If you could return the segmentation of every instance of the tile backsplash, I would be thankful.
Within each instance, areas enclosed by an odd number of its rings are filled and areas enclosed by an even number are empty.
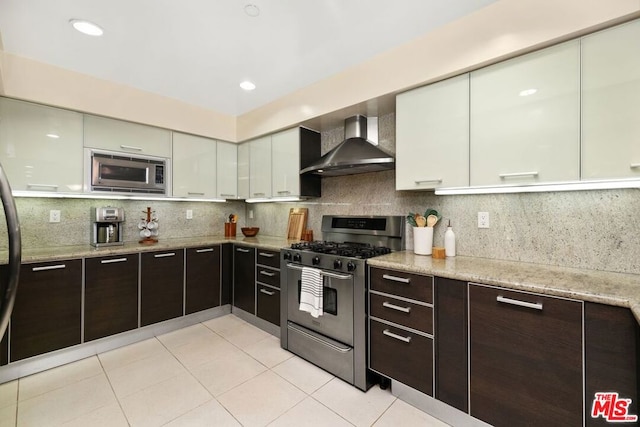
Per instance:
[[[351,176],[322,178],[322,197],[301,203],[278,203],[246,204],[242,202],[213,203],[191,202],[160,202],[69,199],[17,198],[16,203],[21,223],[24,248],[88,244],[90,240],[90,208],[110,205],[124,207],[127,219],[124,231],[125,241],[138,241],[137,223],[148,205],[155,210],[159,219],[159,235],[161,239],[224,234],[223,223],[230,213],[239,214],[239,226],[249,225],[260,226],[260,235],[286,236],[289,208],[294,207],[309,207],[308,228],[314,230],[315,239],[322,238],[320,227],[322,214],[364,215],[405,215],[409,212],[422,212],[428,208],[438,209],[444,219],[435,228],[434,245],[443,246],[446,223],[450,219],[456,236],[457,254],[462,255],[640,274],[640,219],[640,189],[563,192],[449,196],[436,196],[431,192],[395,191],[395,171],[386,171]],[[391,114],[379,118],[379,134],[380,148],[395,153],[395,116]],[[322,148],[325,152],[343,140],[343,128],[322,132]],[[490,214],[490,229],[477,229],[477,213],[482,211]],[[49,223],[49,212],[53,208],[61,211],[61,223]],[[2,219],[0,228],[0,249],[6,248],[6,226]],[[406,228],[406,247],[412,249],[412,229]],[[186,209],[193,209],[193,219],[186,220]],[[425,166],[430,160],[425,156]]]

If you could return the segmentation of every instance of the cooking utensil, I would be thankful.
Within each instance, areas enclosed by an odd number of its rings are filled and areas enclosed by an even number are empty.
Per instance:
[[[421,215],[416,215],[415,218],[415,220],[417,227],[424,227],[429,224],[428,223],[427,218]]]
[[[428,215],[426,219],[426,225],[427,227],[431,227],[435,226],[438,221],[438,217],[436,215],[430,214],[432,215]]]

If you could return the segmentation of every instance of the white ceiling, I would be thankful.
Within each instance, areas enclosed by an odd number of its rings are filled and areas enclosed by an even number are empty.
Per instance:
[[[161,0],[0,0],[0,32],[3,48],[6,52],[169,97],[233,116],[242,114],[355,65],[491,3],[496,0]],[[104,37],[96,38],[78,33],[67,23],[73,18],[91,20],[105,29]],[[255,82],[258,89],[246,93],[237,85],[245,78]],[[246,4],[258,5],[261,14],[255,18],[244,14]]]

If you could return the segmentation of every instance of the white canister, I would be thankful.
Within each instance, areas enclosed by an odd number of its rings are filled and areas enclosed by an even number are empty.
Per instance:
[[[433,237],[433,227],[413,227],[414,253],[420,255],[432,255]]]

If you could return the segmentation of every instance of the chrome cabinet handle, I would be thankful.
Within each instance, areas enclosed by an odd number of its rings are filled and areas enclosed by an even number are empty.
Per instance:
[[[274,254],[270,253],[259,252],[259,256],[261,256],[269,258],[273,258],[274,256]]]
[[[260,292],[269,296],[271,296],[275,295],[275,292],[273,291],[269,291],[263,288],[260,288]]]
[[[113,263],[126,262],[127,260],[127,258],[115,258],[117,259],[113,259],[101,260],[101,264],[109,264]]]
[[[432,178],[433,179],[414,180],[415,184],[428,183],[442,183],[443,179],[441,178]]]
[[[60,264],[58,265],[54,265],[38,267],[33,267],[32,270],[33,272],[42,271],[53,270],[58,269],[62,269],[66,268],[66,265],[64,264]]]
[[[159,258],[175,256],[175,253],[173,252],[171,253],[155,254],[154,256],[155,258]]]
[[[291,193],[290,191],[286,190],[281,190],[276,192],[278,193],[276,194],[287,194],[287,195]]]
[[[143,148],[134,146],[126,145],[120,145],[120,149],[121,148],[125,150],[142,151],[143,151]]]
[[[249,253],[251,251],[248,249],[240,248],[236,248],[236,251],[245,253]]]
[[[517,300],[505,297],[504,297],[500,295],[496,297],[497,302],[509,304],[524,307],[538,310],[542,310],[543,308],[543,304],[541,303],[532,303],[524,301]]]
[[[265,193],[263,192],[259,192],[261,193],[253,193],[254,196],[265,196]]]
[[[198,249],[197,248],[196,253],[201,253],[212,252],[215,250],[212,248],[208,248],[204,249]]]
[[[206,194],[203,192],[189,192],[186,194],[190,195],[194,195],[203,196]]]
[[[502,179],[513,177],[520,177],[531,176],[535,177],[539,175],[537,171],[530,171],[528,172],[523,172],[509,173],[499,174],[499,177]]]
[[[28,183],[27,186],[31,188],[31,187],[35,187],[50,188],[57,189],[59,186],[55,184],[43,184],[33,183],[35,184]]]
[[[410,283],[410,278],[404,278],[386,274],[385,274],[382,276],[384,280],[385,279],[398,282],[405,283],[407,284]]]
[[[389,329],[385,329],[384,331],[383,329],[383,334],[389,337],[402,341],[406,343],[410,343],[411,339],[411,337],[406,337],[399,335],[396,334],[392,332],[391,333]]]
[[[396,305],[390,303],[385,301],[382,305],[383,305],[383,307],[387,308],[406,313],[410,313],[411,309],[411,307],[403,307]]]
[[[270,272],[262,270],[261,269],[260,274],[264,275],[268,277],[274,277],[275,275],[275,273]]]
[[[220,196],[223,197],[235,197],[235,194],[231,194],[221,193]]]
[[[632,163],[631,165],[630,163],[630,168],[633,169],[640,168],[640,163]]]

